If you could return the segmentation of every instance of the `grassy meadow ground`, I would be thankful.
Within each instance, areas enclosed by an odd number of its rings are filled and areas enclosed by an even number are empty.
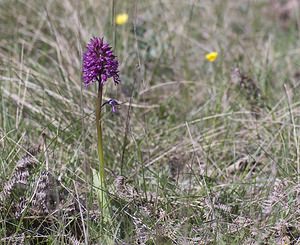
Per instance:
[[[0,0],[0,229],[0,244],[300,244],[300,35],[300,4],[298,0],[142,0],[88,0],[84,1],[68,0]],[[111,221],[101,227],[101,215],[97,199],[98,192],[92,177],[92,170],[98,167],[94,106],[96,87],[83,88],[81,70],[82,54],[91,36],[104,36],[112,45],[120,61],[121,85],[115,87],[111,81],[105,87],[105,98],[117,98],[122,104],[114,115],[107,107],[104,114],[104,146],[108,191],[111,202]],[[127,12],[130,18],[125,25],[117,26],[113,21],[116,14]],[[208,62],[204,57],[210,51],[217,51],[220,56],[213,62]]]

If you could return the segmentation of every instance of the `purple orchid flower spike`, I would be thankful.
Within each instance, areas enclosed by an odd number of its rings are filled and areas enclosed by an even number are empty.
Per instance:
[[[116,111],[116,106],[120,105],[117,101],[113,99],[109,99],[109,100],[103,103],[102,106],[103,108],[103,106],[108,104],[109,105],[112,107],[112,112],[115,113]]]
[[[93,37],[87,45],[86,50],[83,56],[83,79],[85,87],[86,87],[94,82],[98,81],[102,86],[106,82],[108,78],[113,78],[115,84],[119,84],[120,82],[118,66],[119,66],[118,60],[116,56],[114,55],[111,47],[108,43],[104,42],[103,38],[97,37]]]

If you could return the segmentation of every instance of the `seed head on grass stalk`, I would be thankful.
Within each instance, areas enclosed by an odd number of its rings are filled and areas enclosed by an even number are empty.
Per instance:
[[[99,188],[99,195],[100,203],[102,211],[102,216],[104,221],[110,221],[109,208],[109,202],[107,201],[105,179],[103,146],[102,137],[102,126],[101,113],[102,103],[103,87],[109,78],[112,78],[115,84],[120,84],[119,72],[118,68],[119,64],[117,57],[113,53],[111,46],[102,39],[104,38],[97,37],[93,37],[89,42],[84,53],[83,58],[83,80],[85,87],[87,87],[94,82],[98,83],[98,95],[96,101],[96,117],[97,139],[98,146],[99,166],[99,175],[93,174],[94,183],[97,183],[97,187]],[[113,112],[115,111],[115,106],[118,105],[113,99],[108,102],[103,104],[108,104],[112,106]]]

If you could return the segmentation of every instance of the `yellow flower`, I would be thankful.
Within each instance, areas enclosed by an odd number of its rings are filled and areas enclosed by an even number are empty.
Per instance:
[[[115,23],[118,25],[123,25],[127,23],[128,19],[128,14],[124,13],[120,14],[118,14],[115,19]]]
[[[210,62],[214,62],[217,58],[218,57],[218,53],[216,52],[209,52],[211,53],[207,53],[205,57],[207,61],[208,60]]]

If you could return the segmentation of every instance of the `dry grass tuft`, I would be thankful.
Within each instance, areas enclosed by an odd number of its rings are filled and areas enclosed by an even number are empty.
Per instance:
[[[0,241],[4,243],[2,244],[13,245],[25,245],[25,235],[26,234],[22,233],[21,234],[9,236],[9,237],[2,238]]]
[[[64,233],[57,236],[57,239],[62,239],[66,241],[64,237],[70,234],[70,240],[75,244],[80,244],[84,239],[83,229],[82,225],[87,222],[88,216],[92,222],[99,222],[99,215],[98,206],[94,206],[94,209],[90,209],[90,215],[89,217],[85,198],[80,198],[75,191],[66,188],[64,184],[56,178],[54,174],[49,170],[42,170],[40,174],[36,177],[35,175],[38,161],[36,158],[41,151],[41,143],[35,147],[28,150],[26,155],[17,162],[16,166],[11,178],[5,183],[0,197],[2,201],[1,211],[17,223],[22,223],[27,230],[26,232],[19,233],[17,228],[10,230],[11,236],[6,238],[11,242],[14,238],[15,244],[22,244],[27,236],[30,238],[32,232],[38,232],[39,235],[34,236],[33,240],[39,243],[44,241],[48,234],[51,227],[59,227],[61,221],[64,226]],[[64,217],[62,221],[60,217]]]
[[[40,175],[39,177],[36,185],[37,185],[32,201],[32,205],[33,209],[35,209],[37,214],[49,214],[49,203],[48,205],[49,197],[49,177],[50,173],[47,171],[43,171]]]
[[[5,203],[12,193],[13,189],[21,189],[25,190],[28,185],[28,179],[30,175],[30,171],[35,167],[38,162],[36,158],[37,154],[40,153],[41,149],[41,144],[40,144],[36,146],[36,147],[28,149],[26,155],[21,158],[17,163],[14,171],[10,179],[5,182],[1,192],[0,193],[0,199],[1,203]]]
[[[288,204],[287,196],[286,191],[287,183],[283,180],[276,178],[274,182],[273,187],[268,197],[264,202],[263,209],[263,213],[267,216],[271,214],[273,209],[275,205],[281,205],[283,209],[287,210],[289,209]]]
[[[265,99],[262,95],[261,91],[258,86],[256,82],[251,78],[242,73],[239,68],[233,68],[231,72],[231,82],[238,87],[242,94],[244,95],[250,106],[250,109],[253,115],[257,118],[261,117],[262,111],[265,107],[266,109],[266,104]]]

